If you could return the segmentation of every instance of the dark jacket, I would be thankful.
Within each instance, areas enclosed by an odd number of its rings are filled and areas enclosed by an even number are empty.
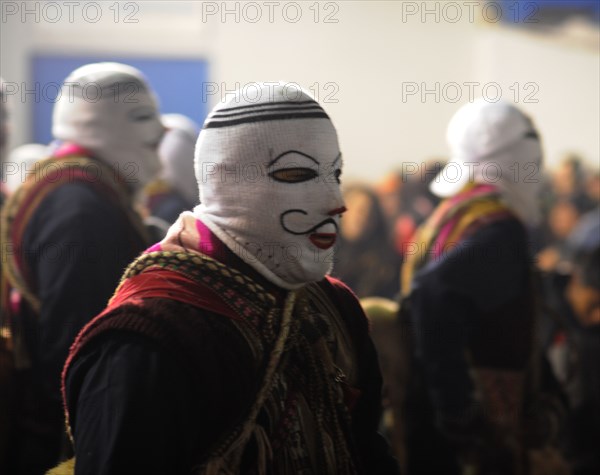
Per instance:
[[[113,292],[126,265],[149,244],[127,218],[122,209],[97,190],[85,183],[74,181],[62,185],[48,194],[35,210],[25,228],[22,244],[23,258],[35,293],[42,303],[39,314],[22,298],[18,313],[15,317],[15,334],[22,338],[30,366],[17,372],[17,391],[14,434],[11,438],[10,452],[14,457],[13,474],[41,474],[56,464],[64,441],[64,421],[60,390],[60,374],[70,346],[80,329],[105,306]]]
[[[532,341],[533,317],[526,232],[520,222],[513,218],[500,221],[482,227],[439,260],[431,261],[415,275],[410,300],[410,314],[414,335],[414,361],[406,408],[406,424],[409,474],[443,473],[447,475],[459,473],[457,454],[490,443],[488,416],[497,410],[483,407],[475,393],[484,390],[484,397],[503,403],[502,398],[514,393],[522,394],[517,377],[514,385],[504,382],[498,375],[523,372],[529,363]],[[475,381],[473,369],[486,369],[498,386],[483,386]],[[522,406],[515,400],[514,418]]]

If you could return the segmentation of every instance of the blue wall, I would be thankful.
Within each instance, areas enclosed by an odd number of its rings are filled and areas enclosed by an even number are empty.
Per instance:
[[[46,55],[33,56],[32,68],[34,84],[40,88],[33,105],[33,141],[40,143],[48,143],[52,140],[51,131],[52,112],[58,91],[58,87],[71,72],[82,65],[94,62],[109,61],[125,63],[137,68],[143,72],[158,95],[160,104],[161,113],[178,113],[183,114],[202,124],[208,112],[208,105],[202,94],[202,84],[208,81],[208,63],[202,60],[182,60],[135,58],[70,56]],[[33,85],[27,87],[33,89]]]
[[[501,0],[499,4],[502,10],[501,20],[510,23],[514,23],[533,28],[545,23],[559,24],[564,21],[574,16],[584,17],[597,25],[600,21],[600,1],[596,0],[511,0]],[[489,14],[495,14],[495,11]]]

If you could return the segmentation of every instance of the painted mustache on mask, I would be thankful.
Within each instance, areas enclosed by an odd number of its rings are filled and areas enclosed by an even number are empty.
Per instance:
[[[303,235],[310,234],[326,224],[332,223],[335,228],[337,234],[338,230],[338,226],[336,222],[331,218],[326,219],[306,230],[300,231],[295,231],[286,226],[285,222],[285,218],[288,214],[295,213],[299,213],[303,215],[309,215],[306,211],[299,209],[293,209],[285,212],[280,215],[280,222],[284,230],[294,235]]]

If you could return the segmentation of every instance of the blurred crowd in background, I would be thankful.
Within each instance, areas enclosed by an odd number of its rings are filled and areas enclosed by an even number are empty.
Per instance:
[[[415,250],[414,233],[441,201],[429,189],[429,185],[446,162],[438,159],[422,164],[427,173],[414,172],[413,167],[403,167],[411,173],[393,172],[377,183],[353,183],[345,186],[345,197],[349,210],[343,219],[341,240],[336,256],[335,273],[352,287],[360,297],[376,296],[394,299],[399,293],[398,269],[406,256]],[[592,249],[600,244],[600,172],[584,165],[583,159],[575,154],[567,154],[556,169],[544,171],[544,182],[540,205],[543,213],[543,222],[532,231],[531,251],[535,258],[535,263],[541,271],[566,275],[571,272],[573,260],[579,251]],[[352,259],[347,256],[361,256]]]

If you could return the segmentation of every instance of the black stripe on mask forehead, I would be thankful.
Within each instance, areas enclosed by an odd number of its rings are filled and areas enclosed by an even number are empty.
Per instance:
[[[205,122],[203,129],[220,128],[249,123],[254,123],[279,120],[304,119],[309,119],[318,118],[329,119],[329,117],[322,109],[319,111],[307,111],[303,112],[299,111],[293,112],[266,114],[257,114],[236,119],[228,120],[214,120],[210,119]]]
[[[311,99],[310,100],[300,101],[291,101],[269,102],[232,107],[226,107],[222,109],[215,111],[215,114],[222,113],[226,113],[232,111],[246,110],[257,109],[268,107],[283,106],[304,106],[308,104],[317,105],[319,104],[315,101]]]
[[[254,114],[261,114],[269,112],[284,112],[317,111],[324,112],[322,108],[316,103],[310,105],[306,105],[301,107],[289,107],[286,103],[284,106],[270,107],[265,107],[258,110],[250,110],[230,112],[228,111],[220,111],[213,114],[209,119],[220,119],[247,115],[248,116]]]

